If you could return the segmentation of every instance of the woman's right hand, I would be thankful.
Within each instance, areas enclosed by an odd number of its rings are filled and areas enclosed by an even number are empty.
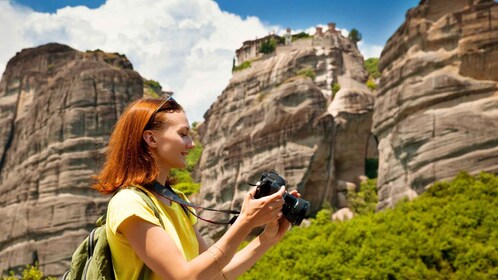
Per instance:
[[[282,214],[281,210],[284,203],[283,196],[285,192],[285,186],[282,186],[279,191],[273,194],[263,197],[257,199],[253,198],[256,192],[256,187],[252,188],[245,196],[241,212],[239,219],[242,219],[247,222],[253,227],[262,226],[280,218]]]

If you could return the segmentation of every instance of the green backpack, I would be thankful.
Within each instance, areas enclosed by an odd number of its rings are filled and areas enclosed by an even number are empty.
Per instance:
[[[106,214],[103,214],[96,222],[97,227],[93,229],[89,235],[77,248],[72,257],[70,269],[64,273],[61,280],[79,280],[96,279],[100,280],[105,279],[115,279],[110,248],[108,242],[105,228],[106,218]],[[134,187],[132,188],[141,197],[154,212],[155,216],[157,217],[164,229],[164,225],[159,215],[159,211],[150,198],[143,190]],[[144,264],[138,279],[149,279],[151,270]]]

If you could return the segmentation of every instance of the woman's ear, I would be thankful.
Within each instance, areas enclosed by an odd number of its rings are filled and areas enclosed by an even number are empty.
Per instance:
[[[145,130],[143,133],[143,138],[149,147],[155,148],[157,147],[157,143],[155,139],[152,131],[150,130]]]

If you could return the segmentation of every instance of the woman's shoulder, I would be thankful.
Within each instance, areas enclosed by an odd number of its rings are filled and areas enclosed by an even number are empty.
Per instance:
[[[145,193],[149,197],[153,196],[147,189],[141,186],[137,185],[130,185],[132,186],[121,187],[117,192],[111,199],[109,202],[109,208],[117,204],[122,205],[126,205],[131,206],[139,204],[140,205],[146,205],[145,201],[144,201],[139,192]]]

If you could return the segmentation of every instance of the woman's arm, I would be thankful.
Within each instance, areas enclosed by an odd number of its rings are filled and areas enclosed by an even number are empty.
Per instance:
[[[217,243],[189,262],[186,261],[174,242],[163,228],[145,221],[138,217],[133,216],[125,220],[117,229],[123,234],[137,254],[151,270],[164,279],[216,279],[222,275],[222,270],[232,259],[241,243],[254,227],[263,225],[277,219],[283,204],[282,197],[285,190],[283,187],[278,193],[258,199],[253,199],[254,189],[246,195],[240,216]]]
[[[266,226],[262,234],[257,237],[244,248],[236,254],[230,262],[223,270],[223,272],[227,279],[235,279],[248,270],[262,257],[264,253],[274,245],[281,240],[290,227],[291,225],[284,216],[279,219],[273,221]],[[296,191],[291,191],[290,194],[299,198],[300,194]]]

